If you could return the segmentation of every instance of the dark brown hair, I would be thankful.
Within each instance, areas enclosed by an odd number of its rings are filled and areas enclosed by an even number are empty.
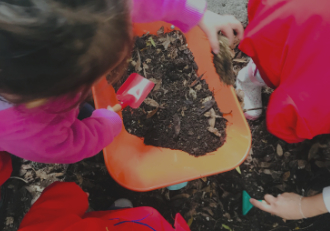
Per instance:
[[[128,1],[124,0],[0,0],[0,95],[14,95],[16,99],[6,99],[12,103],[19,104],[42,98],[53,98],[65,95],[76,96],[80,91],[84,99],[93,84],[103,75],[120,64],[119,61],[131,51],[132,42],[131,29],[131,22]],[[122,75],[118,74],[112,77],[114,81]]]

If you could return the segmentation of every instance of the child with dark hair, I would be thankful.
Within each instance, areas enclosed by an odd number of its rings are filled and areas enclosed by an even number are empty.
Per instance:
[[[209,38],[213,50],[216,54],[219,50],[217,38],[217,32],[221,30],[231,41],[234,36],[233,29],[241,38],[243,33],[242,25],[232,16],[221,16],[206,10],[206,2],[201,0],[44,0],[0,0],[0,143],[0,151],[5,151],[25,159],[46,163],[72,163],[95,155],[108,145],[121,130],[122,122],[118,114],[110,110],[104,109],[95,110],[88,118],[78,119],[79,105],[87,96],[92,86],[105,74],[110,72],[117,74],[110,77],[113,82],[119,79],[124,71],[127,58],[130,54],[133,45],[132,22],[149,22],[163,20],[178,26],[183,32],[189,31],[192,27],[199,25]],[[2,157],[7,154],[1,152]]]

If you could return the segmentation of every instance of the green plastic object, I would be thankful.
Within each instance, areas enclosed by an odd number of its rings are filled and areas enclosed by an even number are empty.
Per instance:
[[[253,206],[250,202],[251,197],[244,189],[242,196],[242,214],[245,216],[253,207]],[[258,200],[261,201],[263,200]]]

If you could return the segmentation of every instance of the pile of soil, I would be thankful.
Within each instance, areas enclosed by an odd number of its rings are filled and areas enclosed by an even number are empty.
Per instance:
[[[182,150],[192,155],[199,156],[216,150],[224,144],[226,137],[226,124],[227,120],[223,118],[221,113],[206,82],[202,80],[203,75],[197,76],[196,71],[198,68],[192,53],[188,48],[183,34],[179,31],[172,31],[166,34],[162,27],[158,32],[158,36],[150,35],[145,35],[136,39],[135,47],[133,53],[132,59],[128,68],[127,76],[134,72],[138,72],[142,75],[155,83],[154,89],[138,109],[126,108],[123,112],[123,119],[126,130],[130,133],[144,138],[144,144]]]

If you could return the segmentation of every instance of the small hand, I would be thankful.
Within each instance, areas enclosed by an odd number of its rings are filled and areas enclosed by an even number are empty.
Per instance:
[[[267,194],[264,198],[267,203],[261,202],[259,201],[254,199],[250,199],[250,202],[256,207],[262,210],[272,214],[288,220],[295,220],[304,218],[301,213],[300,210],[301,209],[300,205],[301,196],[297,194],[293,193],[285,193],[277,196],[277,197]],[[302,199],[301,204],[303,201]]]
[[[231,45],[233,43],[235,35],[234,36],[234,31],[235,31],[239,40],[243,39],[244,29],[242,25],[234,16],[230,15],[219,15],[210,11],[206,11],[202,19],[199,24],[200,27],[204,32],[207,36],[211,45],[212,51],[216,54],[218,53],[220,49],[219,45],[218,36],[218,32],[221,31],[229,40],[229,44]]]

